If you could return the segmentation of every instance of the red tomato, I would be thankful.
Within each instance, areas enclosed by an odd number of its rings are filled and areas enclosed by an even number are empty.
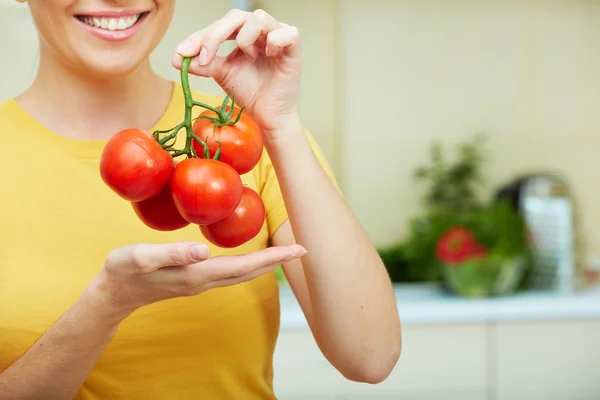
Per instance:
[[[134,202],[146,200],[159,194],[169,182],[174,169],[173,160],[169,153],[162,148],[151,135],[137,129],[128,129],[119,132],[110,139],[103,150],[100,162],[100,174],[106,185],[126,200]]]
[[[210,150],[210,157],[213,158],[219,146],[219,141],[221,144],[220,160],[230,165],[240,174],[244,174],[251,171],[256,165],[261,157],[263,149],[263,135],[261,130],[257,123],[244,111],[236,124],[228,126],[220,126],[214,129],[215,123],[208,120],[200,118],[195,121],[193,127],[194,132],[201,140],[207,140]],[[204,148],[198,141],[194,140],[193,144],[198,157],[204,157]],[[208,110],[199,115],[216,118],[216,114],[212,111]],[[232,118],[235,119],[240,111],[236,106]],[[231,110],[229,106],[225,110]]]
[[[168,184],[159,195],[140,202],[132,202],[132,206],[136,214],[144,224],[153,229],[160,231],[174,231],[188,226],[190,223],[182,217],[178,211],[174,202],[170,186]]]
[[[239,203],[242,196],[243,185],[239,174],[230,166],[220,161],[210,159],[190,158],[182,161],[176,167],[172,177],[171,184],[174,202],[181,215],[188,221],[200,225],[208,225],[224,219],[234,212]]]
[[[467,228],[460,226],[455,226],[447,231],[439,240],[436,247],[436,252],[438,260],[450,265],[459,264],[474,258],[483,258],[487,255],[487,251],[477,240],[472,232]]]
[[[260,196],[252,189],[244,187],[242,197],[238,206],[230,216],[219,222],[209,225],[204,225],[200,227],[202,233],[208,241],[220,247],[229,248],[240,246],[253,238],[259,233],[263,226],[266,214],[264,205]]]

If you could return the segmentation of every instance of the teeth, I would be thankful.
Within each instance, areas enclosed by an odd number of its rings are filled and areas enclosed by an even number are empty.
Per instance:
[[[83,16],[84,17],[79,17],[80,20],[89,25],[98,28],[113,31],[118,31],[125,30],[129,28],[135,24],[139,19],[141,15],[118,18],[102,18],[96,17],[92,18]]]

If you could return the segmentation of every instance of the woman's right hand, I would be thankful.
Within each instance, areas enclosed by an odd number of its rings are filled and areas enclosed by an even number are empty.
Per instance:
[[[177,242],[166,244],[135,244],[113,250],[107,258],[104,267],[85,291],[88,296],[93,296],[95,303],[101,305],[103,313],[116,317],[120,321],[140,307],[156,302],[172,298],[197,295],[213,288],[233,285],[253,279],[272,270],[280,264],[303,256],[307,251],[300,245],[274,247],[244,255],[209,257],[209,248],[204,244],[192,242]]]
[[[209,258],[209,251],[206,245],[192,242],[179,242],[167,244],[137,244],[116,249],[110,253],[100,273],[93,279],[77,302],[69,309],[20,357],[11,366],[0,372],[0,399],[72,399],[88,375],[115,333],[120,323],[135,310],[146,305],[171,298],[196,295],[216,287],[228,286],[250,280],[266,273],[282,263],[305,255],[304,248],[297,245],[273,247],[250,254]]]

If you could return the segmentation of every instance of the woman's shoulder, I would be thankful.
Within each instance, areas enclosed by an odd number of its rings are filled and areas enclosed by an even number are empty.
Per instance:
[[[0,101],[0,126],[4,126],[12,121],[17,120],[21,114],[19,111],[19,107],[14,98],[9,98]]]
[[[36,121],[17,101],[13,96],[9,98],[0,101],[0,131],[5,132],[9,131],[16,132],[36,132],[43,130],[43,126]],[[19,140],[25,136],[23,135],[18,135],[18,137],[13,136],[14,140]]]

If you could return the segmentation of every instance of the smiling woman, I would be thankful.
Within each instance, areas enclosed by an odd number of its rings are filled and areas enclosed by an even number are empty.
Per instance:
[[[249,399],[273,399],[273,355],[279,328],[279,290],[273,269],[281,264],[322,352],[341,374],[351,380],[378,384],[389,375],[400,355],[401,337],[395,298],[385,267],[340,193],[325,157],[303,124],[299,109],[299,87],[303,60],[299,30],[260,10],[249,12],[235,10],[185,38],[170,59],[173,67],[195,75],[212,79],[228,94],[234,91],[236,103],[253,122],[251,131],[262,135],[263,151],[252,152],[252,167],[238,162],[235,137],[249,134],[241,128],[222,130],[201,127],[205,134],[222,143],[223,158],[202,164],[216,168],[229,163],[243,187],[237,211],[209,228],[196,226],[208,203],[189,214],[176,214],[184,202],[196,205],[198,198],[181,196],[177,185],[184,180],[198,182],[196,190],[209,186],[197,170],[180,168],[167,190],[139,193],[124,187],[134,204],[114,194],[115,178],[103,173],[102,155],[124,132],[167,131],[178,125],[191,99],[214,108],[222,104],[222,97],[192,91],[153,72],[148,58],[166,32],[174,12],[175,0],[28,0],[28,4],[40,37],[40,64],[32,87],[0,104],[0,131],[12,133],[11,148],[27,149],[27,164],[21,152],[4,151],[0,167],[12,172],[1,177],[3,187],[18,188],[0,197],[0,300],[0,304],[11,304],[0,313],[0,399]],[[264,208],[252,222],[261,228],[251,240],[223,240],[240,231],[244,210],[262,202]],[[138,149],[161,149],[150,135],[134,139],[144,144],[115,158],[124,166],[144,160],[152,166],[156,160]],[[172,171],[170,160],[185,166],[199,165],[195,152],[188,153],[189,160],[161,159],[166,171]],[[120,174],[137,185],[146,178],[136,173],[134,167],[120,167]],[[224,41],[235,41],[235,49],[224,58],[216,54]],[[148,204],[163,204],[157,217]],[[165,215],[177,215],[176,222],[165,220]],[[185,135],[175,135],[175,141],[186,140]],[[158,224],[169,229],[151,229]]]

